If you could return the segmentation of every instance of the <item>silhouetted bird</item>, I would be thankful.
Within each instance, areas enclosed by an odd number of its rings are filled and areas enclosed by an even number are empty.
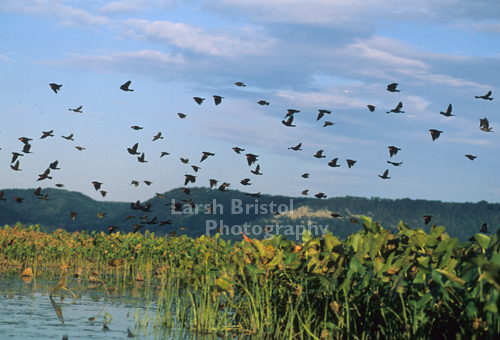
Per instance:
[[[183,192],[187,195],[189,195],[191,191],[190,189],[186,188],[182,188]]]
[[[336,218],[340,218],[343,216],[337,213],[332,213],[331,216]]]
[[[139,204],[139,209],[144,212],[152,212],[154,211],[150,210],[151,206],[151,203],[149,202],[147,203],[143,206],[140,206]]]
[[[146,180],[142,181],[147,185],[150,186],[153,182]]]
[[[43,139],[50,136],[52,137],[55,136],[51,133],[53,133],[53,130],[49,130],[51,131],[43,132],[43,133],[40,139]]]
[[[105,197],[107,193],[107,191],[101,190],[100,191],[100,192],[103,198],[104,197]]]
[[[270,103],[264,100],[261,100],[257,102],[258,104],[262,106],[266,105],[270,105],[268,104]]]
[[[371,105],[367,105],[368,108],[370,112],[374,112],[376,107],[377,106]]]
[[[30,152],[31,146],[31,144],[25,144],[23,147],[22,151],[25,153],[31,153],[33,152]]]
[[[166,198],[163,194],[157,193],[155,194],[160,198]]]
[[[74,220],[76,219],[77,213],[72,211],[70,211],[70,218]]]
[[[131,185],[135,185],[133,186],[137,187],[139,186],[139,181],[133,180],[131,181]]]
[[[392,177],[388,177],[389,170],[388,169],[382,174],[384,175],[378,175],[380,178],[385,179],[389,179]]]
[[[465,155],[468,159],[473,160],[476,158],[477,158],[477,156],[473,156],[473,155],[468,154],[466,155]]]
[[[198,172],[199,169],[201,169],[201,167],[195,165],[191,165],[191,166],[195,172]]]
[[[134,224],[134,232],[132,233],[137,233],[140,229],[145,227],[144,225],[136,224]]]
[[[488,231],[488,227],[486,223],[483,223],[480,230],[479,231],[483,233],[490,233],[490,231]]]
[[[10,165],[11,168],[15,171],[21,171],[23,170],[19,169],[20,162],[18,159],[16,163],[14,164],[16,165]]]
[[[100,212],[98,212],[96,216],[99,218],[102,218],[106,217],[106,213]]]
[[[337,164],[338,158],[335,158],[327,164],[331,167],[341,167],[339,166],[341,165]]]
[[[335,124],[329,121],[325,121],[323,127],[325,127],[335,125]]]
[[[299,144],[293,147],[289,147],[288,149],[292,149],[292,150],[296,151],[303,150],[299,148],[302,146],[302,143],[299,143]]]
[[[64,186],[64,184],[58,183],[54,185],[59,188],[65,187]]]
[[[452,104],[449,104],[448,108],[447,108],[446,112],[439,111],[441,112],[439,113],[447,117],[453,116],[455,116],[451,114],[452,110]]]
[[[57,94],[60,89],[63,85],[59,85],[54,83],[51,83],[49,84],[52,90]]]
[[[390,157],[395,156],[401,149],[394,146],[389,146]]]
[[[180,158],[181,162],[185,164],[188,164],[189,163],[189,159],[185,158],[187,159],[183,158]]]
[[[393,109],[389,111],[385,112],[388,113],[392,112],[395,113],[405,113],[405,111],[401,111],[401,110],[403,106],[402,102],[399,102],[397,106]]]
[[[4,192],[2,189],[0,192],[0,201],[7,201],[5,200],[7,199],[3,198],[4,194]]]
[[[350,218],[350,222],[354,224],[357,224],[358,223],[358,219],[356,218]]]
[[[215,154],[210,152],[203,152],[202,159],[201,157],[200,163],[206,159],[210,156],[215,156]]]
[[[236,153],[241,154],[239,153],[246,150],[244,149],[242,149],[238,147],[234,147],[232,148]]]
[[[138,144],[139,143],[137,143],[132,146],[134,147],[128,148],[127,147],[127,151],[132,155],[137,155],[141,153],[137,152]]]
[[[93,181],[92,183],[96,191],[100,190],[101,186],[104,183],[96,182],[98,181]]]
[[[486,100],[491,100],[495,99],[490,97],[492,93],[492,91],[489,91],[486,95],[480,96],[475,96],[475,98],[485,99]]]
[[[489,127],[489,122],[487,118],[486,117],[482,119],[480,119],[480,129],[485,132],[494,132],[491,130],[493,129]]]
[[[34,192],[33,192],[35,196],[42,196],[41,191],[41,189],[43,188],[39,187],[37,188],[36,188]]]
[[[119,229],[119,227],[117,226],[109,226],[108,229],[108,235],[109,235],[117,229]]]
[[[213,95],[214,100],[215,104],[216,105],[217,105],[221,104],[222,100],[224,97],[219,96],[217,95]]]
[[[28,142],[34,140],[26,137],[22,137],[18,139],[26,145],[30,143]]]
[[[388,161],[386,162],[395,166],[399,166],[403,164],[403,162],[398,162],[400,163]]]
[[[308,177],[309,179],[309,173],[305,173],[300,176],[307,179]]]
[[[348,165],[349,169],[350,168],[358,161],[354,160],[348,159],[346,161]]]
[[[320,199],[322,198],[326,198],[327,196],[323,193],[319,192],[321,193],[318,193],[314,196]]]
[[[82,113],[81,108],[82,110],[82,106],[77,107],[79,108],[74,109],[70,109],[68,110],[72,111],[79,113]]]
[[[60,170],[60,168],[57,168],[58,162],[57,160],[55,161],[51,163],[50,162],[49,168],[53,170]]]
[[[261,196],[260,192],[256,193],[245,193],[245,195],[252,197],[261,197]]]
[[[73,137],[73,133],[68,136],[63,136],[61,137],[71,141],[74,141]]]
[[[161,221],[160,222],[158,226],[168,225],[172,225],[173,224],[171,220],[172,219],[167,219],[169,220]]]
[[[145,153],[142,153],[141,156],[137,157],[139,162],[144,163],[149,162],[145,160]]]
[[[210,184],[210,188],[214,188],[212,187],[217,186],[217,183],[218,181],[214,179],[211,179],[209,180]]]
[[[41,197],[36,197],[39,199],[46,200],[46,201],[50,200],[48,198],[48,193],[47,193],[43,195],[39,196]]]
[[[165,138],[161,136],[161,132],[158,132],[156,136],[154,136],[152,141],[155,141],[159,139],[161,139]]]
[[[242,180],[239,182],[243,185],[251,185],[250,180],[249,178],[246,178]]]
[[[161,152],[160,158],[164,156],[168,155],[171,153],[165,152]]]
[[[294,118],[294,116],[292,115],[287,119],[289,120],[282,120],[282,123],[286,126],[290,127],[294,127],[297,125],[292,125]]]
[[[136,126],[132,126],[131,128],[137,131],[138,130],[144,129],[142,128],[144,127]]]
[[[130,92],[134,91],[133,89],[129,89],[130,84],[131,86],[131,82],[130,80],[128,81],[122,85],[120,87],[121,90],[126,91],[130,91]]]
[[[395,88],[399,85],[397,83],[394,83],[387,85],[387,91],[392,92],[401,92]]]
[[[157,216],[155,216],[149,221],[144,223],[150,225],[154,225],[160,223],[157,220]]]
[[[242,82],[235,82],[234,84],[238,86],[239,87],[246,87],[246,85]]]
[[[254,155],[254,154],[249,153],[247,154],[246,155],[247,161],[249,166],[253,165],[256,162],[258,155]]]
[[[196,176],[191,175],[187,174],[185,177],[185,181],[184,185],[187,185],[189,182],[194,183],[195,183],[196,179]]]
[[[197,104],[198,103],[200,106],[202,103],[205,99],[206,98],[194,97],[193,98]]]
[[[431,129],[428,131],[430,131],[433,142],[434,141],[440,137],[440,134],[444,131],[440,131],[435,129]]]
[[[251,170],[252,173],[256,175],[262,175],[262,173],[260,171],[260,166],[258,163],[255,170]]]
[[[79,146],[74,147],[80,151],[84,150],[86,149],[80,146]]]
[[[423,215],[424,219],[424,221],[425,225],[429,224],[431,221],[433,217],[432,215]]]
[[[320,158],[327,158],[325,157],[327,156],[323,155],[322,154],[324,150],[320,150],[318,151],[317,151],[315,155],[312,155],[315,157],[319,159]]]
[[[22,203],[24,202],[22,201],[26,199],[19,197],[14,197],[14,201],[15,200],[17,201],[15,202]]]
[[[305,189],[307,190],[304,190],[300,193],[303,195],[308,195],[308,193],[309,189]]]

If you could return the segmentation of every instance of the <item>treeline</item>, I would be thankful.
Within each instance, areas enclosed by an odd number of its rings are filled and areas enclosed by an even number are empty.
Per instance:
[[[4,189],[4,201],[0,201],[0,223],[10,225],[20,222],[24,224],[40,224],[49,231],[61,228],[71,232],[85,230],[90,231],[107,231],[110,225],[119,226],[121,231],[126,233],[134,230],[134,224],[146,225],[139,232],[149,230],[160,236],[175,230],[178,235],[185,234],[191,237],[197,237],[207,233],[214,235],[220,226],[228,227],[222,231],[229,231],[231,235],[222,235],[226,239],[241,240],[240,230],[246,232],[248,236],[262,238],[278,234],[283,234],[292,239],[294,234],[308,228],[316,235],[326,229],[343,239],[362,228],[362,222],[353,223],[361,215],[369,216],[387,228],[396,228],[401,220],[412,228],[421,228],[428,232],[434,223],[438,226],[445,226],[449,235],[463,241],[478,232],[483,223],[487,223],[492,232],[496,231],[500,224],[500,204],[483,201],[476,203],[450,203],[438,201],[414,200],[408,198],[395,200],[378,198],[340,197],[321,199],[306,197],[294,197],[263,195],[259,197],[251,196],[237,190],[220,191],[201,187],[193,187],[188,196],[179,188],[163,193],[164,198],[154,197],[144,202],[140,202],[141,207],[151,203],[150,211],[131,210],[131,202],[109,202],[97,201],[78,192],[48,188],[41,190],[43,194],[47,193],[48,200],[39,199],[33,193],[34,189]],[[144,224],[156,217],[157,222],[170,220],[172,224],[160,226],[156,224]],[[172,202],[183,203],[181,211],[173,212]],[[424,225],[423,215],[433,215],[431,224]],[[26,198],[22,203],[17,203],[13,197]],[[70,216],[71,211],[77,212],[77,217],[73,220]],[[97,218],[97,213],[106,213],[104,218]],[[341,217],[332,217],[330,213],[338,213]],[[212,205],[212,212],[207,212]]]

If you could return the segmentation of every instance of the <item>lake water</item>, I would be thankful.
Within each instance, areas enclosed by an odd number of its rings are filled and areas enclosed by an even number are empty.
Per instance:
[[[0,274],[0,339],[62,339],[66,334],[69,340],[78,339],[104,339],[108,340],[132,338],[139,339],[175,339],[212,340],[221,339],[213,335],[197,335],[178,328],[174,330],[154,326],[158,298],[159,286],[149,285],[145,282],[141,284],[132,281],[129,285],[113,289],[109,293],[109,297],[102,285],[95,285],[83,280],[74,279],[68,277],[67,286],[77,297],[64,290],[56,291],[52,299],[48,296],[62,277],[56,275],[43,278],[22,279],[19,274]],[[103,329],[106,324],[107,330]]]

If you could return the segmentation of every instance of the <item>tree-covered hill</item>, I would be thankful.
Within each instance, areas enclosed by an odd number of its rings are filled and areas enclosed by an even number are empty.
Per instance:
[[[0,201],[0,224],[13,225],[18,222],[25,224],[40,224],[49,230],[61,228],[71,232],[85,230],[90,231],[107,231],[110,225],[119,226],[122,232],[134,231],[134,224],[142,224],[146,226],[141,232],[148,230],[158,235],[165,235],[176,229],[177,235],[185,234],[194,238],[207,233],[215,234],[220,226],[228,226],[222,230],[231,234],[222,237],[241,241],[240,231],[245,231],[249,236],[261,238],[265,237],[264,228],[268,230],[267,237],[281,232],[290,237],[308,227],[315,233],[327,230],[341,238],[362,228],[361,222],[352,224],[351,219],[355,219],[361,215],[369,216],[386,228],[396,228],[401,220],[412,228],[422,228],[428,232],[433,223],[444,226],[450,235],[464,241],[477,232],[482,224],[487,223],[491,231],[496,231],[500,224],[500,204],[493,204],[483,201],[476,203],[449,203],[438,201],[414,200],[408,198],[395,200],[378,198],[336,197],[321,199],[306,197],[291,197],[263,195],[259,197],[251,196],[237,190],[222,191],[200,187],[193,187],[188,195],[179,188],[163,193],[164,199],[156,196],[145,202],[140,202],[141,207],[151,203],[151,211],[131,210],[131,202],[115,202],[97,201],[78,192],[73,192],[62,189],[47,188],[42,190],[49,200],[38,199],[33,193],[34,189],[4,189],[4,201]],[[171,220],[172,225],[144,224],[155,217],[159,221]],[[433,215],[432,223],[425,225],[422,215]],[[183,203],[182,211],[173,212],[172,207],[176,203]],[[70,218],[70,211],[78,212],[75,220]],[[26,198],[22,203],[17,203],[13,197]],[[106,217],[100,219],[96,215],[100,212],[106,213]],[[332,218],[331,213],[338,213],[342,217]],[[212,214],[207,211],[212,204],[213,208]],[[189,199],[195,206],[186,203]],[[138,219],[147,215],[146,220]],[[271,212],[281,212],[276,215]]]

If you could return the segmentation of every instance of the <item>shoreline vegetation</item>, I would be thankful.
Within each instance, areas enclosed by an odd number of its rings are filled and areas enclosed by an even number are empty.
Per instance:
[[[500,230],[490,235],[476,234],[471,242],[461,242],[445,233],[445,227],[433,225],[428,233],[418,228],[412,229],[400,221],[396,231],[385,229],[378,223],[361,215],[362,229],[342,240],[328,232],[321,238],[304,231],[301,241],[288,240],[282,235],[262,240],[248,238],[245,234],[236,242],[222,240],[218,234],[193,238],[187,236],[161,237],[147,231],[143,235],[139,233],[69,232],[59,229],[49,233],[41,230],[39,225],[24,226],[20,223],[0,228],[0,260],[3,272],[13,272],[36,277],[46,270],[58,271],[69,282],[74,276],[95,284],[101,283],[104,295],[114,283],[142,280],[162,287],[157,297],[158,309],[154,323],[159,329],[181,327],[194,332],[232,337],[243,336],[259,339],[495,339],[500,335]],[[64,294],[67,289],[61,282],[50,294]]]

